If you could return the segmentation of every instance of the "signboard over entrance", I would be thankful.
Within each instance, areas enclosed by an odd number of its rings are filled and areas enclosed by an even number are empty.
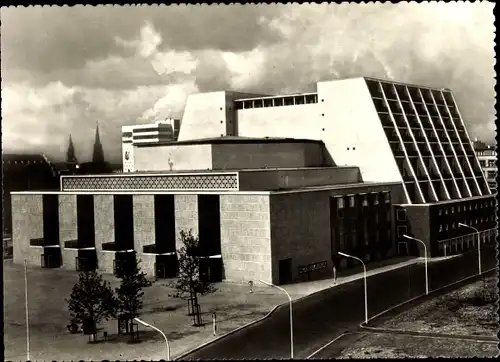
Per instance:
[[[304,266],[299,266],[299,274],[303,274],[311,272],[316,270],[323,269],[327,267],[327,261],[321,261],[323,262],[318,262],[314,263]]]

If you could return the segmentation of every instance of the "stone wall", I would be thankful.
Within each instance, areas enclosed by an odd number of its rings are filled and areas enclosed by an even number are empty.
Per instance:
[[[73,240],[77,240],[77,195],[65,194],[61,194],[58,196],[59,200],[59,216],[60,240],[61,246],[63,249],[65,241]]]
[[[303,193],[275,194],[270,197],[272,265],[272,277],[273,283],[279,283],[279,260],[292,258],[292,280],[302,279],[305,275],[299,275],[299,267],[318,262],[327,261],[327,268],[315,274],[330,273],[332,269],[331,252],[329,199],[327,192],[305,192]]]
[[[41,256],[43,253],[43,247],[30,247],[30,239],[43,238],[43,212],[42,195],[26,194],[12,194],[12,228],[13,260],[15,264],[23,264],[26,258],[28,264],[41,266]]]
[[[181,240],[180,233],[182,230],[187,231],[191,230],[194,236],[198,236],[198,206],[197,195],[175,195],[174,201],[175,205],[175,219],[176,241],[176,250],[178,250],[183,246]]]
[[[140,266],[142,271],[154,277],[154,271],[155,255],[148,255],[143,253],[143,246],[153,244],[155,243],[155,217],[154,213],[155,209],[154,204],[154,195],[133,195],[133,206],[134,228],[134,247],[137,253],[137,257],[142,260]]]
[[[271,254],[270,231],[269,202],[269,197],[265,195],[220,195],[221,217],[221,247],[224,272],[223,277],[228,280],[249,280],[256,281],[260,279],[267,281],[271,281]]]

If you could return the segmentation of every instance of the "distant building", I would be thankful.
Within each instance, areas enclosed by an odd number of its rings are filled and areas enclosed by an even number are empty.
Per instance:
[[[2,183],[3,233],[8,235],[12,233],[11,194],[12,191],[47,190],[59,190],[59,170],[44,154],[2,154]]]
[[[498,170],[496,165],[497,155],[496,149],[493,146],[487,145],[484,143],[476,140],[474,143],[475,147],[475,151],[480,165],[491,190],[493,193],[497,193],[497,183],[496,179]]]
[[[126,126],[122,126],[122,146],[123,172],[131,172],[135,171],[134,154],[134,147],[138,145],[151,145],[166,142],[174,141],[177,139],[176,135],[178,135],[180,122],[174,119],[167,119],[163,121],[158,121],[152,124],[146,124]]]

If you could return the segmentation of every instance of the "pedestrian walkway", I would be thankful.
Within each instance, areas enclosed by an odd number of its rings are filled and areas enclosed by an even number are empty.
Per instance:
[[[291,296],[293,300],[296,300],[311,294],[339,285],[357,280],[364,277],[364,273],[362,265],[357,266],[346,270],[336,272],[336,278],[331,278],[313,281],[303,282],[285,285],[283,286]],[[387,272],[396,269],[418,263],[424,262],[424,258],[410,257],[399,257],[377,262],[373,262],[366,265],[367,269],[367,277],[381,273]]]

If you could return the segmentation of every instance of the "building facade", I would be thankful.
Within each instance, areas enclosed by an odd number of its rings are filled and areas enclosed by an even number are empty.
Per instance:
[[[319,82],[315,93],[273,96],[221,91],[188,96],[178,140],[160,140],[155,133],[153,142],[135,136],[135,130],[123,129],[124,153],[131,147],[133,156],[128,173],[61,177],[61,189],[56,192],[21,192],[13,194],[14,260],[18,262],[27,257],[33,263],[48,267],[91,268],[118,273],[135,251],[142,260],[144,270],[159,277],[175,277],[181,230],[191,230],[199,237],[203,258],[202,275],[213,280],[267,280],[280,284],[332,275],[332,268],[349,268],[352,262],[338,256],[339,250],[369,262],[400,254],[423,255],[423,249],[403,236],[419,238],[426,244],[429,257],[462,252],[480,239],[482,243],[491,242],[496,234],[494,215],[495,201],[480,167],[451,91],[364,78]]]
[[[480,148],[476,147],[476,154],[485,177],[492,192],[495,193],[497,192],[497,179],[498,169],[496,163],[497,158],[497,154],[496,149],[490,146],[486,146]]]
[[[180,124],[179,120],[171,119],[167,119],[163,121],[158,121],[152,124],[147,124],[124,126],[122,128],[122,152],[123,172],[131,172],[135,171],[134,156],[134,145],[152,145],[165,142],[166,141],[176,141],[179,130]]]

